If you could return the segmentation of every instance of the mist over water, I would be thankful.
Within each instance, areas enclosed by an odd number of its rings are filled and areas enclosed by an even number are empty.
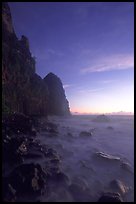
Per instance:
[[[80,186],[77,193],[73,186],[72,195],[66,187],[61,184],[50,194],[42,197],[42,201],[76,201],[78,200],[85,201],[89,194],[89,201],[96,202],[100,196],[102,192],[113,191],[113,190],[110,186],[110,182],[115,179],[118,179],[123,182],[128,189],[127,193],[125,195],[121,195],[126,202],[134,201],[134,120],[133,116],[107,116],[111,120],[108,122],[93,122],[93,120],[96,116],[91,115],[77,116],[74,115],[70,117],[48,117],[49,121],[57,124],[59,133],[53,136],[52,134],[42,131],[38,136],[42,144],[48,144],[58,152],[60,156],[61,160],[61,169],[66,175],[69,179],[69,185],[76,185]],[[113,156],[114,159],[107,159],[97,156],[97,152],[102,152],[108,155]],[[84,132],[91,132],[91,136],[82,135],[79,133]],[[123,163],[128,163],[128,168],[121,167]],[[80,190],[84,192],[80,198]]]

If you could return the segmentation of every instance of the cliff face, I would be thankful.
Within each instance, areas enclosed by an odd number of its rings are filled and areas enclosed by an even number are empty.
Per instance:
[[[53,94],[48,93],[51,91],[50,86],[39,76],[35,72],[35,59],[31,55],[29,48],[29,43],[28,39],[24,36],[19,40],[16,36],[14,29],[12,25],[12,20],[10,11],[9,7],[7,3],[3,3],[2,10],[2,94],[3,112],[7,108],[11,111],[15,111],[24,113],[28,115],[46,115],[50,113],[49,108],[50,100],[49,96]],[[55,115],[57,113],[52,111]],[[67,110],[64,114],[67,114]],[[69,108],[66,109],[69,111]]]
[[[49,92],[49,98],[48,111],[50,115],[64,115],[69,114],[70,110],[69,112],[69,105],[67,100],[65,96],[65,92],[64,91],[63,86],[60,79],[54,74],[53,73],[49,73],[44,79],[44,83],[47,85]]]

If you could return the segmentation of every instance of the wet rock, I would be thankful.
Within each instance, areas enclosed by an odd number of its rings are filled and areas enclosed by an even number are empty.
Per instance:
[[[27,147],[25,143],[25,141],[23,141],[21,145],[18,147],[17,152],[21,154],[22,155],[28,154],[27,153]]]
[[[115,193],[107,192],[108,193],[104,193],[99,199],[98,202],[123,202],[123,201],[120,194],[119,193]]]
[[[96,152],[95,154],[98,158],[102,158],[107,160],[111,160],[114,161],[112,160],[119,161],[120,161],[120,158],[115,156],[110,155],[103,152]]]
[[[99,115],[91,121],[95,122],[110,122],[110,118],[107,116],[103,114],[101,115]]]
[[[113,179],[110,183],[110,186],[112,189],[113,190],[116,192],[119,192],[121,194],[126,194],[127,193],[129,188],[121,181],[117,179],[114,180]]]
[[[35,164],[31,163],[32,164],[23,164],[15,168],[9,176],[9,180],[14,189],[16,190],[17,194],[17,195],[21,195],[25,194],[30,195],[34,193],[34,194],[36,193],[37,195],[41,193],[42,188],[44,187],[45,179],[45,175],[43,171],[42,170],[41,166],[39,164]]]
[[[33,159],[40,158],[44,157],[44,151],[42,145],[37,141],[33,139],[34,140],[28,140],[32,142],[28,142],[27,154],[23,155],[25,159]]]
[[[31,137],[26,138],[26,136],[22,136],[18,137],[17,135],[13,137],[7,137],[7,143],[5,144],[4,153],[4,163],[5,161],[9,164],[12,160],[12,164],[15,165],[11,173],[11,171],[10,171],[6,173],[7,178],[6,191],[9,192],[8,195],[3,194],[3,196],[4,200],[8,200],[9,201],[13,200],[12,197],[14,198],[11,193],[8,189],[8,184],[9,182],[15,191],[16,191],[17,201],[19,200],[18,198],[22,199],[22,196],[25,195],[32,196],[32,201],[33,199],[35,200],[34,196],[40,195],[43,188],[44,188],[44,183],[48,180],[52,180],[50,181],[55,182],[55,185],[60,184],[66,185],[66,178],[67,178],[60,170],[59,166],[60,160],[59,156],[56,151],[51,148],[47,145],[41,146],[40,141],[35,139]],[[35,164],[35,159],[39,158],[43,158],[41,157],[45,158],[45,167],[38,165],[40,164]],[[29,159],[31,159],[34,163],[29,163]],[[16,158],[23,159],[19,162]],[[10,149],[10,153],[12,153],[13,154],[9,154],[9,147]]]
[[[38,141],[31,137],[30,136],[30,139],[28,135],[18,135],[14,134],[14,135],[7,136],[9,135],[3,135],[3,150],[2,148],[3,154],[3,158],[4,162],[6,162],[10,164],[16,164],[16,165],[21,163],[25,160],[23,159],[28,159],[33,158],[31,159],[42,157],[44,157],[44,153],[42,149],[42,147]],[[10,150],[10,155],[9,153]]]
[[[81,138],[82,137],[86,136],[84,137],[88,136],[86,137],[91,136],[92,136],[92,133],[91,132],[83,131],[81,132],[80,133]]]

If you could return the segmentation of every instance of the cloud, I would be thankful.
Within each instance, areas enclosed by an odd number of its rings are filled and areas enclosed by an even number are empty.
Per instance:
[[[79,71],[83,74],[94,72],[102,72],[114,70],[122,70],[129,69],[134,67],[134,56],[132,55],[112,55],[114,56],[110,56],[106,58],[100,59],[97,60],[97,63],[92,64],[90,67],[84,68]]]
[[[95,89],[82,89],[77,92],[81,93],[93,93],[98,92],[104,89],[105,88],[99,88]]]
[[[99,83],[107,84],[117,81],[115,80],[103,80],[98,82],[101,82]]]

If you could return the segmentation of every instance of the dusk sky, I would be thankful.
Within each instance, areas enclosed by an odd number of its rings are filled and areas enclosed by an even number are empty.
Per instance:
[[[31,54],[36,57],[36,72],[43,78],[50,72],[52,72],[60,78],[63,84],[67,98],[70,104],[70,108],[72,112],[89,113],[102,113],[123,111],[132,112],[134,111],[134,3],[124,2],[55,2],[10,2],[9,4],[11,11],[14,28],[19,39],[23,35],[27,36],[29,40]]]

